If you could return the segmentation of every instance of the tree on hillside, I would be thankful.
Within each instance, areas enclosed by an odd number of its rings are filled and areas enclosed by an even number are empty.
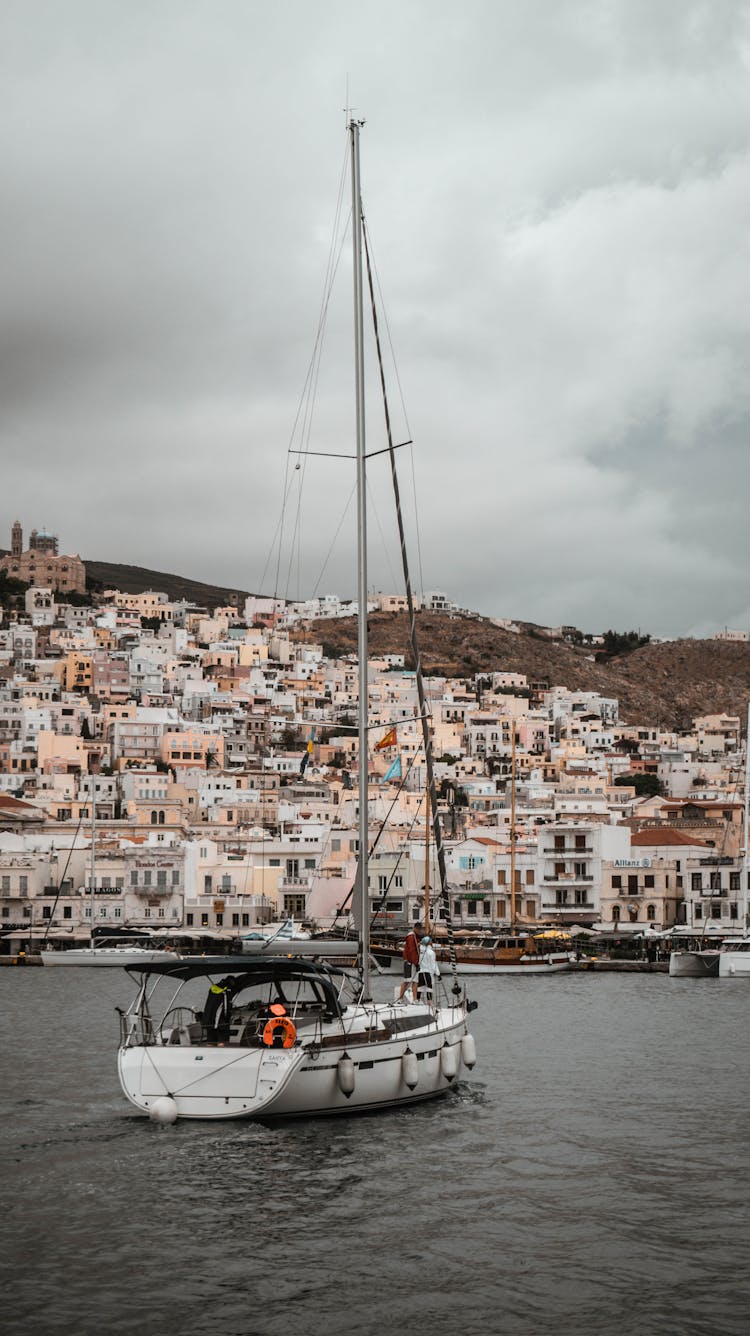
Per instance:
[[[639,772],[618,776],[615,780],[615,785],[635,788],[637,797],[660,795],[662,791],[662,786],[657,775],[650,773],[643,773]]]
[[[605,632],[603,636],[604,654],[610,657],[626,654],[650,642],[650,635],[642,636],[638,631],[616,632],[610,629]]]

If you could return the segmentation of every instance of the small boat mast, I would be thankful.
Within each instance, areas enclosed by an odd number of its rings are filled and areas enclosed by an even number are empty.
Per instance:
[[[369,877],[368,873],[369,833],[368,693],[367,566],[365,415],[364,369],[362,236],[362,209],[360,181],[359,134],[362,122],[352,118],[349,122],[351,153],[355,373],[358,575],[358,744],[359,770],[358,795],[358,839],[359,945],[361,957],[363,995],[366,1000],[370,995],[369,965]]]

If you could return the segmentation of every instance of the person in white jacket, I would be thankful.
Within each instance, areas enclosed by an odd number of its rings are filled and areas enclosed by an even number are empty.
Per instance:
[[[440,973],[435,952],[430,935],[426,935],[421,939],[419,955],[417,986],[417,995],[421,995],[431,1001],[434,997],[435,982]]]

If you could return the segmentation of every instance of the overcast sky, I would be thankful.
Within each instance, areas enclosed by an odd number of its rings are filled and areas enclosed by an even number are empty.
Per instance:
[[[414,581],[488,615],[674,635],[750,626],[748,579],[750,235],[750,27],[747,4],[721,0],[276,0],[0,0],[2,203],[0,214],[0,546],[9,546],[12,520],[58,532],[62,550],[260,591],[293,595],[356,592],[349,498],[354,472],[347,461],[312,459],[291,478],[303,486],[299,556],[271,560],[294,424],[313,347],[346,145],[346,96],[362,118],[363,195],[406,412],[393,388],[396,439],[415,441],[399,455],[405,492],[415,477],[421,571],[413,548]],[[341,254],[309,442],[312,450],[352,451],[350,254]],[[372,461],[371,587],[393,589],[399,569],[381,461]],[[382,413],[372,393],[369,448],[382,446]],[[285,530],[298,506],[291,492]]]

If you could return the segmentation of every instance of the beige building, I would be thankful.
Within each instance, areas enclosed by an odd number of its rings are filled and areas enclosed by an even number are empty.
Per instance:
[[[86,592],[86,571],[83,563],[78,555],[58,555],[58,538],[43,531],[32,530],[29,540],[29,548],[23,551],[23,532],[20,522],[16,521],[12,527],[10,555],[0,559],[0,566],[10,577],[31,585],[61,592],[74,592],[82,594]]]

